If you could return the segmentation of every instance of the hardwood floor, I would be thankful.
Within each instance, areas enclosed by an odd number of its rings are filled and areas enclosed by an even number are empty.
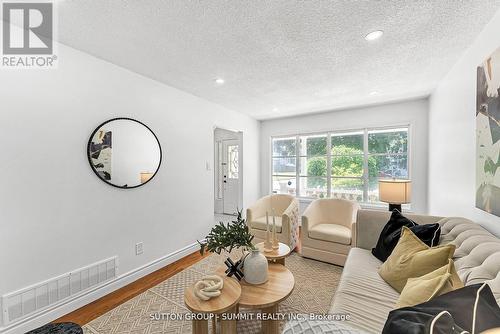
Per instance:
[[[74,311],[54,321],[55,322],[72,322],[82,326],[130,299],[136,296],[187,268],[209,255],[200,256],[199,252],[195,252],[140,279],[117,290],[97,300]]]
[[[199,252],[195,252],[142,278],[119,289],[99,299],[76,310],[54,321],[55,322],[71,322],[76,323],[82,326],[95,319],[130,299],[136,296],[187,268],[209,255],[200,256]],[[295,251],[300,253],[301,246],[300,239]],[[299,234],[302,232],[299,227]]]

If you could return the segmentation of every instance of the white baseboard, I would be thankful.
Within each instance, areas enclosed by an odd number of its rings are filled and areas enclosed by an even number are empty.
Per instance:
[[[199,243],[194,243],[187,246],[158,259],[138,268],[121,275],[105,284],[85,292],[70,299],[61,304],[56,305],[37,314],[35,314],[21,321],[2,328],[0,328],[0,334],[21,334],[39,327],[92,302],[112,292],[145,276],[194,252],[199,249]]]

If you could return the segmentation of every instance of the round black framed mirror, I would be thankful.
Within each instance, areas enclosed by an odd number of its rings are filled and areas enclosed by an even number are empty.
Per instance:
[[[160,167],[162,159],[162,150],[159,140],[151,129],[140,121],[129,118],[115,118],[106,121],[99,125],[92,133],[89,139],[87,150],[88,160],[93,171],[100,179],[112,186],[125,189],[137,188],[145,184],[154,178]]]

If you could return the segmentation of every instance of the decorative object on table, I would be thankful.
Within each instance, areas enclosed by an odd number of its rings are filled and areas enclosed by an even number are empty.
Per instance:
[[[202,300],[207,301],[212,298],[217,297],[221,295],[221,291],[223,288],[223,279],[216,275],[208,275],[210,276],[205,276],[199,281],[195,283],[194,288],[194,292],[195,296]]]
[[[89,163],[94,173],[102,180],[108,184],[118,188],[127,189],[135,188],[143,185],[149,182],[156,174],[160,167],[162,158],[162,152],[159,140],[150,128],[139,121],[128,118],[116,118],[104,122],[93,131],[89,139],[87,147],[87,155]]]
[[[264,244],[264,252],[271,252],[272,250],[272,243],[270,234],[269,223],[269,216],[267,210],[266,213],[266,234]]]
[[[245,257],[244,262],[244,280],[248,283],[256,285],[261,284],[266,282],[268,278],[268,262],[265,256],[257,249],[251,249],[249,254]]]
[[[389,203],[389,211],[393,211],[395,209],[402,212],[401,204],[406,204],[411,202],[411,181],[404,179],[394,179],[383,179],[379,180],[379,197],[380,201],[384,202]]]
[[[272,211],[273,217],[273,224],[272,241],[272,249],[276,250],[277,249],[279,248],[279,241],[277,237],[276,230],[276,213],[273,207]]]
[[[235,264],[230,258],[227,258],[224,263],[228,268],[225,272],[228,277],[232,277],[234,275],[239,281],[243,278],[244,274],[242,270],[243,270],[243,263],[242,259],[238,260]]]
[[[500,49],[498,49],[477,68],[477,91],[476,114],[476,207],[489,213],[500,216],[500,142]]]
[[[252,284],[259,284],[267,280],[267,272],[268,268],[266,259],[252,243],[254,237],[250,234],[249,229],[245,221],[242,217],[241,209],[238,213],[236,221],[233,221],[226,224],[222,222],[213,227],[203,242],[197,241],[200,245],[200,252],[203,256],[205,250],[219,254],[223,251],[231,253],[233,249],[241,249],[242,253],[243,271],[243,275],[246,281]],[[229,267],[226,275],[234,275],[238,278],[241,274],[241,266],[234,263],[228,257],[226,265]]]
[[[278,246],[278,249],[274,249],[270,252],[263,252],[264,247],[264,243],[259,243],[255,245],[255,247],[262,251],[268,262],[270,262],[285,265],[285,258],[289,256],[291,252],[291,250],[289,246],[285,244],[280,242]]]

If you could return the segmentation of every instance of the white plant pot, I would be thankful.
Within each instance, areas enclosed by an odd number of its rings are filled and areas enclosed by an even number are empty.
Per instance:
[[[259,250],[251,250],[244,260],[244,278],[247,283],[256,285],[265,283],[268,278],[268,262],[265,256],[261,254]]]

